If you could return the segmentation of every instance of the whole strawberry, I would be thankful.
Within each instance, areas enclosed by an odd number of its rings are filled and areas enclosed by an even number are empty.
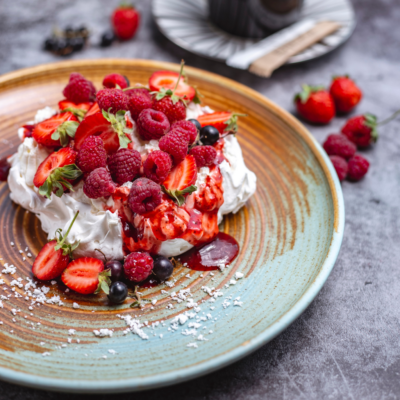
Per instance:
[[[335,107],[333,99],[330,93],[320,86],[316,86],[302,85],[302,91],[295,95],[294,101],[296,105],[298,113],[305,119],[313,123],[326,124],[330,122],[335,115]]]
[[[352,79],[351,80],[347,74],[346,76],[342,76],[334,77],[330,89],[330,93],[334,101],[336,108],[338,112],[346,113],[352,110],[360,101],[362,97],[362,93],[361,91]]]
[[[138,11],[131,5],[121,5],[116,9],[115,9],[112,15],[112,24],[116,35],[119,39],[124,40],[128,40],[132,38],[135,34],[139,25],[140,21],[140,15]]]
[[[366,147],[373,143],[377,141],[378,137],[377,126],[377,118],[373,115],[368,113],[366,114],[357,116],[350,118],[342,128],[341,132],[346,135],[348,139],[360,147]]]

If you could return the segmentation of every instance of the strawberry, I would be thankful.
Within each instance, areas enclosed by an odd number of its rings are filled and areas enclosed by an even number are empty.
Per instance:
[[[34,185],[39,188],[39,194],[43,195],[50,199],[53,188],[58,190],[54,193],[60,198],[64,192],[65,188],[73,190],[72,186],[70,182],[71,181],[76,179],[83,174],[75,164],[77,153],[73,149],[66,147],[50,154],[39,166],[33,181]]]
[[[99,107],[97,102],[95,102],[91,107],[86,114],[86,117],[90,115],[92,115],[96,113],[101,111]]]
[[[64,147],[68,145],[69,139],[68,137],[74,137],[79,123],[77,119],[72,112],[64,112],[56,115],[44,121],[37,124],[33,130],[32,135],[36,142],[47,147],[53,148],[62,146]]]
[[[90,102],[78,103],[80,104],[73,103],[73,102],[66,99],[63,100],[58,103],[58,105],[60,110],[64,110],[68,108],[82,109],[83,110],[87,111],[91,108],[94,103]]]
[[[116,9],[115,9],[111,18],[113,27],[116,35],[119,39],[124,40],[128,40],[132,38],[135,34],[139,25],[140,21],[140,15],[138,11],[134,7],[130,5],[121,5]]]
[[[130,139],[125,135],[129,130],[126,125],[125,115],[125,111],[120,111],[115,114],[107,113],[105,110],[85,117],[77,129],[75,137],[75,149],[79,150],[85,139],[89,136],[100,136],[103,140],[106,151],[110,154],[115,153],[118,149],[120,147],[126,148],[130,142]]]
[[[200,123],[202,127],[209,125],[214,126],[221,134],[226,133],[237,133],[238,129],[237,121],[239,116],[248,116],[245,114],[241,114],[228,112],[216,112],[202,115],[197,118],[198,122]]]
[[[190,101],[200,102],[198,97],[198,93],[196,93],[196,89],[192,87],[186,83],[184,77],[182,76],[183,60],[181,66],[181,72],[179,73],[171,71],[160,71],[154,72],[151,76],[149,80],[149,84],[150,90],[155,92],[168,91],[173,91],[176,96],[185,100]]]
[[[72,244],[64,243],[79,213],[79,210],[75,215],[65,235],[62,235],[62,230],[58,229],[56,232],[56,238],[47,243],[40,251],[35,260],[32,267],[32,272],[35,277],[42,280],[51,280],[59,277],[67,266],[70,259],[70,254],[79,246],[79,242]]]
[[[96,258],[82,257],[72,261],[63,272],[61,278],[64,284],[69,288],[81,294],[86,294],[99,293],[102,289],[107,295],[109,292],[109,287],[111,283],[111,271],[108,269],[104,271],[104,266],[103,262]]]
[[[294,101],[300,115],[305,119],[313,123],[326,124],[335,116],[335,106],[331,94],[322,87],[320,86],[316,86],[302,85],[302,92],[295,95]]]
[[[330,93],[334,101],[336,108],[338,112],[346,113],[352,110],[360,101],[362,97],[362,93],[361,91],[352,79],[350,79],[348,75],[342,76],[334,77],[330,88]]]
[[[184,160],[174,167],[170,172],[167,178],[163,183],[162,190],[177,202],[179,206],[183,205],[185,201],[185,197],[182,195],[186,194],[191,193],[197,190],[197,188],[194,184],[197,178],[197,168],[195,159],[192,155],[187,155]]]

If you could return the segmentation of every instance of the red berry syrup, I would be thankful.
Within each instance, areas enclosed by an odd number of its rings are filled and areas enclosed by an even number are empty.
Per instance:
[[[233,237],[223,232],[219,232],[213,241],[199,247],[196,247],[183,254],[178,257],[178,260],[188,268],[199,271],[217,270],[221,264],[229,264],[236,258],[239,252],[239,244]]]
[[[0,181],[6,181],[9,173],[10,167],[11,167],[7,160],[8,158],[9,157],[4,157],[4,158],[0,160]]]

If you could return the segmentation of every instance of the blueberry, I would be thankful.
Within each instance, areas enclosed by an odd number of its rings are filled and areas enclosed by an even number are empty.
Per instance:
[[[68,40],[69,44],[73,47],[74,51],[79,51],[83,49],[85,42],[85,40],[84,39],[80,37],[75,37],[77,38],[72,38]]]
[[[192,122],[196,127],[199,132],[201,129],[201,125],[199,121],[195,119],[189,119],[188,121]]]
[[[174,268],[172,262],[167,258],[163,256],[157,256],[154,258],[153,271],[153,272],[159,281],[164,281],[169,278],[172,274]]]
[[[115,40],[115,36],[113,32],[110,31],[106,31],[101,37],[100,47],[107,47],[111,45],[114,41]]]
[[[215,143],[219,140],[220,137],[220,133],[214,126],[208,125],[201,128],[200,133],[200,141],[201,141],[203,145],[211,145]]]
[[[111,271],[111,280],[114,282],[120,280],[123,276],[123,267],[121,263],[119,261],[115,260],[109,260],[105,265],[105,269],[110,269]]]
[[[51,38],[47,38],[44,43],[43,48],[48,51],[54,51],[56,49],[57,43],[57,39],[52,37]]]
[[[64,30],[64,34],[68,37],[73,35],[74,34],[74,30],[71,26],[67,26]]]
[[[89,36],[89,32],[87,28],[84,26],[80,26],[82,27],[78,28],[76,32],[78,33],[78,35],[84,38],[87,38]]]
[[[126,284],[122,282],[118,281],[112,283],[108,297],[111,302],[117,304],[122,303],[127,297],[128,293],[128,289]]]

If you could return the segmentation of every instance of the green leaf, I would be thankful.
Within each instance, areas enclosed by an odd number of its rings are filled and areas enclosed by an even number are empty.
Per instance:
[[[238,124],[237,124],[239,115],[241,117],[246,117],[247,115],[248,114],[243,114],[235,113],[233,114],[232,114],[231,118],[224,122],[227,126],[224,130],[224,134],[226,132],[233,133],[237,133],[238,129]]]
[[[129,143],[132,141],[126,136],[126,133],[131,133],[133,130],[126,127],[126,122],[125,117],[126,111],[120,110],[115,114],[102,110],[103,115],[105,119],[106,119],[110,122],[113,129],[118,135],[120,147],[127,148]]]
[[[196,86],[195,88],[195,97],[193,98],[193,102],[196,104],[201,104],[201,97],[204,97],[197,88]]]
[[[100,273],[98,279],[99,279],[99,283],[97,288],[95,292],[96,294],[101,292],[102,291],[106,293],[107,294],[109,294],[109,287],[111,284],[111,279],[109,278],[111,275],[111,270],[109,269],[106,270]]]
[[[57,229],[55,233],[55,238],[57,242],[57,246],[56,244],[55,249],[57,251],[60,249],[64,250],[63,251],[63,255],[70,255],[78,246],[80,242],[79,241],[74,243],[73,245],[65,243],[65,241],[71,229],[79,214],[79,211],[77,211],[72,221],[67,230],[66,234],[63,237],[62,233],[62,229]]]
[[[378,138],[379,135],[378,134],[377,128],[378,124],[377,121],[377,117],[374,115],[369,113],[365,113],[367,114],[364,114],[364,125],[370,128],[371,130],[371,138],[373,142],[376,142]]]
[[[75,133],[79,124],[78,122],[74,121],[66,121],[58,127],[51,137],[54,140],[60,140],[61,145],[64,147],[68,146],[69,141],[68,136],[72,138],[76,137],[75,136]]]
[[[52,188],[51,181],[48,179],[50,178],[47,178],[43,185],[39,187],[39,194],[43,195],[41,196],[46,196],[49,200],[51,197]]]
[[[174,201],[176,201],[179,206],[182,206],[185,202],[185,198],[184,194],[188,194],[196,191],[197,187],[194,185],[192,185],[182,190],[171,190],[167,189],[164,185],[161,185],[162,191],[166,194],[170,196]]]
[[[80,122],[82,121],[85,116],[87,112],[87,110],[72,107],[68,107],[60,111],[61,113],[70,112],[76,117],[77,117]]]
[[[300,93],[296,94],[294,100],[300,99],[302,104],[306,103],[311,93],[320,91],[325,89],[325,87],[321,85],[314,85],[314,86],[303,84],[302,86],[302,90]]]

